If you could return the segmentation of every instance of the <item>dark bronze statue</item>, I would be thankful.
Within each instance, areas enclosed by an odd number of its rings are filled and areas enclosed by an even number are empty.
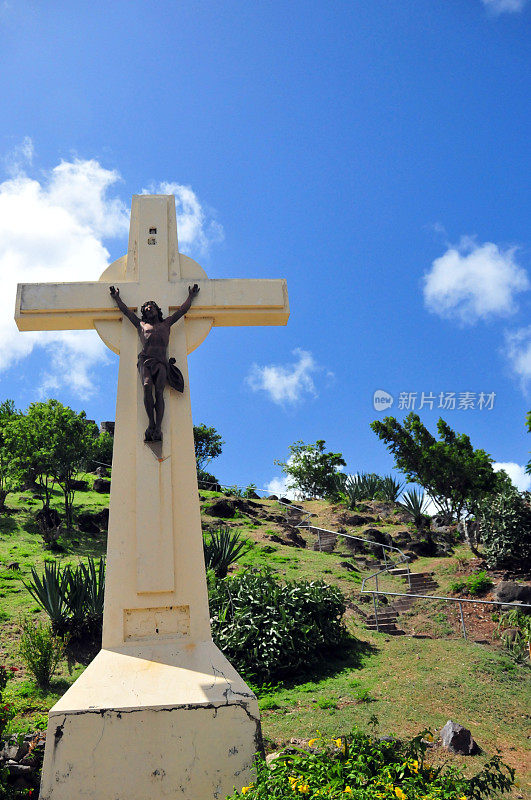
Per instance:
[[[189,288],[188,299],[171,315],[164,319],[160,307],[152,300],[145,302],[141,308],[141,318],[131,311],[121,299],[118,288],[110,286],[110,294],[121,311],[137,329],[142,345],[137,364],[144,391],[144,404],[149,420],[149,425],[145,432],[145,441],[158,441],[162,440],[161,425],[165,409],[164,396],[164,388],[167,381],[172,388],[182,392],[184,388],[184,380],[181,372],[175,365],[175,358],[167,359],[167,350],[170,334],[170,327],[182,317],[190,308],[193,299],[199,291],[199,287],[195,284]]]

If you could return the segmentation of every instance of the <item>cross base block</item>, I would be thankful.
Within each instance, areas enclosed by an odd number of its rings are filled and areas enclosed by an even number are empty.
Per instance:
[[[262,748],[257,699],[212,642],[204,642],[180,651],[161,643],[151,649],[150,658],[143,647],[121,652],[102,650],[76,682],[50,711],[40,798],[44,800],[143,800],[154,797],[176,800],[222,800],[236,788],[240,789],[252,781],[254,756]]]

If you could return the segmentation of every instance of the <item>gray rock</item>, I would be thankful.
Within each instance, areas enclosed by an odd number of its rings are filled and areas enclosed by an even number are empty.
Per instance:
[[[0,760],[5,762],[14,761],[16,762],[26,755],[29,749],[29,744],[24,742],[20,746],[16,740],[9,740],[4,745],[4,746],[0,752]]]
[[[29,777],[34,770],[32,766],[19,764],[15,762],[8,762],[7,765],[11,778]]]
[[[520,584],[514,581],[501,581],[496,588],[496,599],[500,602],[512,602],[531,603],[531,585],[527,584]]]
[[[111,482],[107,480],[101,479],[103,478],[99,478],[94,481],[93,488],[95,492],[102,493],[109,493],[111,486]]]
[[[453,753],[464,755],[471,755],[480,750],[474,740],[470,731],[461,725],[449,720],[441,730],[440,735],[441,740],[444,747]]]

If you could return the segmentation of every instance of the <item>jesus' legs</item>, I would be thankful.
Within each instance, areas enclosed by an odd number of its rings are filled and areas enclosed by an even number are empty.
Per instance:
[[[149,420],[149,425],[145,433],[145,440],[149,441],[153,439],[153,434],[156,426],[155,423],[154,408],[155,406],[153,398],[153,386],[151,382],[144,385],[144,404]]]
[[[165,408],[164,395],[164,389],[166,381],[166,375],[165,370],[159,370],[155,382],[155,429],[153,437],[154,440],[160,440],[162,437],[161,426]]]

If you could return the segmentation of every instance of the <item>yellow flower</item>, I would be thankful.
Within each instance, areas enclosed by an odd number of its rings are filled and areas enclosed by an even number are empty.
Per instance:
[[[292,788],[295,788],[298,782],[298,777],[290,776],[289,775],[288,780]]]
[[[305,783],[303,783],[298,786],[298,791],[303,794],[307,794],[310,792],[310,788],[309,784]]]
[[[250,784],[252,785],[242,787],[241,794],[244,795],[253,788],[253,784]]]
[[[402,789],[399,787],[395,787],[394,791],[396,796],[399,800],[406,800],[406,796]]]
[[[338,748],[341,748],[343,744],[342,740],[343,739],[339,738],[335,740],[334,741],[334,742]]]
[[[433,734],[429,733],[428,733],[423,737],[426,741],[431,742],[433,742],[434,739]]]
[[[318,739],[316,738],[314,738],[310,740],[309,739],[308,746],[311,748],[313,748],[318,741]]]
[[[461,800],[467,800],[467,797],[466,796],[462,796],[458,799]]]
[[[353,794],[353,792],[350,786],[346,786],[343,792],[345,794]]]
[[[414,760],[410,762],[409,766],[412,772],[418,773],[419,769],[419,765],[418,760]]]

